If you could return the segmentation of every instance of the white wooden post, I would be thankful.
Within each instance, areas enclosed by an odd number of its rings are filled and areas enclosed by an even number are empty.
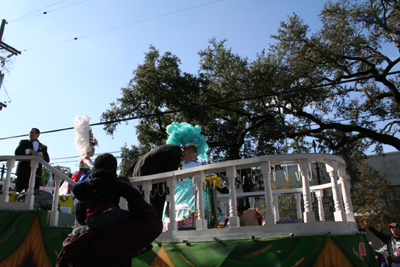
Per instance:
[[[275,221],[279,221],[280,220],[279,213],[279,202],[278,204],[279,195],[275,194],[273,194],[273,201],[274,209]]]
[[[152,181],[150,180],[146,181],[144,181],[142,185],[142,189],[144,193],[144,198],[146,201],[146,202],[150,203],[150,196],[152,188]]]
[[[10,201],[9,200],[9,189],[11,181],[11,174],[15,164],[15,160],[13,159],[7,160],[7,162],[6,167],[7,165],[7,171],[6,180],[3,186],[2,193],[2,195],[0,195],[0,201],[1,203]]]
[[[251,208],[255,209],[255,197],[249,197],[249,201],[250,205]]]
[[[321,188],[320,190],[316,190],[315,193],[318,203],[319,217],[320,221],[325,221],[324,207],[323,202],[323,191]]]
[[[196,224],[196,230],[206,230],[207,228],[207,221],[205,218],[205,211],[204,194],[203,185],[205,181],[205,175],[204,171],[201,171],[200,174],[196,174],[194,177],[195,182],[197,187],[198,201],[198,218]]]
[[[32,159],[30,162],[31,172],[27,194],[25,200],[25,201],[29,208],[29,210],[33,210],[34,202],[34,190],[36,178],[36,171],[39,165],[37,160],[36,159]]]
[[[240,227],[240,221],[238,216],[237,215],[237,201],[236,192],[235,179],[237,174],[236,171],[236,165],[229,167],[226,168],[226,175],[228,179],[229,183],[229,227]]]
[[[175,201],[175,189],[177,184],[176,177],[174,176],[172,177],[167,179],[167,185],[169,189],[169,215],[170,213],[169,217],[170,221],[168,225],[168,231],[177,231],[178,229],[177,223],[176,220]]]
[[[315,222],[315,214],[312,210],[311,203],[311,194],[310,190],[308,177],[309,169],[309,163],[307,159],[300,159],[298,165],[300,173],[301,173],[303,190],[304,210],[303,216],[304,218],[304,222],[307,223],[311,223]]]
[[[49,225],[52,226],[58,226],[59,213],[58,209],[59,203],[59,189],[62,178],[55,175],[54,178],[54,182],[55,188],[54,186],[53,202],[52,209],[50,212],[50,220]]]
[[[303,218],[302,216],[301,203],[301,193],[296,193],[294,194],[295,198],[296,204],[297,220],[299,220]]]
[[[336,176],[336,172],[338,171],[337,162],[335,161],[330,160],[326,160],[326,168],[329,175],[331,179],[332,185],[332,191],[335,209],[334,214],[335,221],[346,221],[346,219],[343,215],[343,206],[340,192]]]
[[[341,184],[343,197],[345,210],[347,221],[355,221],[354,213],[350,194],[350,179],[349,175],[347,175],[345,168],[345,166],[341,165],[338,169],[338,173]]]
[[[260,166],[261,172],[263,176],[265,194],[266,214],[265,216],[266,226],[275,224],[274,211],[273,204],[273,200],[271,184],[271,168],[270,161],[266,161],[268,162],[262,162]]]

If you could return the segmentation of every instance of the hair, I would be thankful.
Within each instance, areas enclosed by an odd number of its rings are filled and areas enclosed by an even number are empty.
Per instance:
[[[193,154],[197,156],[198,150],[196,145],[192,143],[191,143],[187,145],[186,144],[184,150],[186,150],[191,154]]]
[[[184,122],[180,123],[174,122],[165,128],[169,136],[165,144],[172,144],[180,146],[182,145],[186,146],[190,144],[193,144],[197,146],[197,151],[195,155],[202,159],[207,158],[207,152],[209,148],[205,138],[201,134],[201,126],[198,125],[194,126],[188,123]]]
[[[100,155],[95,159],[94,164],[94,168],[97,169],[104,169],[117,172],[116,171],[117,169],[117,159],[111,154],[109,153],[105,153]]]
[[[40,134],[40,130],[37,128],[33,128],[30,130],[35,130],[36,135],[37,134]]]

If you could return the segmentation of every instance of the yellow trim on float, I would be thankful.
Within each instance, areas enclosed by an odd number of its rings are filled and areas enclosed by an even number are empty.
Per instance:
[[[162,246],[158,252],[155,258],[150,266],[153,267],[174,267],[174,265],[168,256],[164,248],[164,246]]]
[[[347,267],[351,267],[354,265],[351,265],[347,258],[343,253],[335,244],[330,238],[328,238],[320,255],[318,259],[314,265],[314,267],[336,266]]]
[[[39,222],[37,217],[36,217],[28,234],[21,246],[7,259],[0,263],[0,267],[16,267],[21,266],[30,253],[32,256],[32,261],[36,266],[45,267],[53,267],[49,259],[45,249],[41,231]]]

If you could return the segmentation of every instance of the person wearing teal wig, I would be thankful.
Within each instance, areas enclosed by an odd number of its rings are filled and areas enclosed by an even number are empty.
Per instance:
[[[204,137],[203,138],[200,133],[201,129],[200,125],[195,127],[187,123],[177,123],[175,122],[167,126],[167,132],[169,136],[166,144],[156,147],[151,151],[137,158],[129,170],[130,175],[137,177],[172,171],[182,167],[183,163],[192,161],[197,157],[203,158],[207,157],[206,152],[209,149]],[[163,212],[167,190],[165,183],[157,183],[153,185],[151,193],[150,202],[154,206],[161,219]]]
[[[198,125],[194,126],[188,123],[184,122],[180,123],[174,122],[167,126],[166,129],[169,136],[166,142],[166,144],[182,145],[186,145],[191,143],[196,145],[198,151],[197,156],[202,159],[207,157],[206,151],[207,152],[209,147],[207,143],[205,138],[201,134],[201,126]]]

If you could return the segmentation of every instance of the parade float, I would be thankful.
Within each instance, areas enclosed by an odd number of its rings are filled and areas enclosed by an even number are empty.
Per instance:
[[[166,182],[171,196],[175,196],[177,184],[189,178],[196,192],[196,210],[193,214],[193,223],[191,229],[182,229],[176,216],[170,216],[168,230],[164,232],[154,241],[152,250],[132,259],[132,266],[366,266],[376,266],[374,254],[363,234],[359,232],[354,216],[350,195],[349,177],[346,172],[344,160],[338,156],[326,154],[292,154],[288,155],[271,155],[216,163],[148,176],[130,178],[133,185],[142,187],[145,199],[149,202],[152,183]],[[37,156],[0,156],[0,161],[6,161],[7,173],[0,198],[0,266],[54,266],[62,241],[72,230],[72,226],[60,227],[59,192],[60,184],[65,181],[72,185],[76,183]],[[11,202],[9,190],[11,175],[15,162],[20,160],[30,160],[33,174],[40,163],[54,173],[54,190],[52,202],[52,210],[34,210],[33,178],[24,202]],[[207,193],[204,189],[209,175],[224,176],[228,182],[229,195],[217,193],[216,198],[217,206],[227,202],[229,224],[223,227],[210,228],[207,209]],[[264,225],[241,227],[236,213],[238,197],[260,196],[265,204]],[[301,188],[272,190],[271,182],[275,176],[275,166],[284,166],[294,167],[301,182]],[[263,181],[263,191],[238,193],[235,180],[243,169],[258,170]],[[293,195],[296,200],[295,211],[299,219],[294,223],[286,223],[279,219],[279,204],[276,200],[278,195]],[[329,173],[330,181],[319,185],[310,185],[312,173],[311,166],[317,162]],[[331,192],[334,205],[333,218],[327,221],[321,197],[325,189]],[[169,214],[179,214],[182,205],[175,205],[175,199],[170,199]],[[312,200],[319,206],[316,213],[312,208]]]

